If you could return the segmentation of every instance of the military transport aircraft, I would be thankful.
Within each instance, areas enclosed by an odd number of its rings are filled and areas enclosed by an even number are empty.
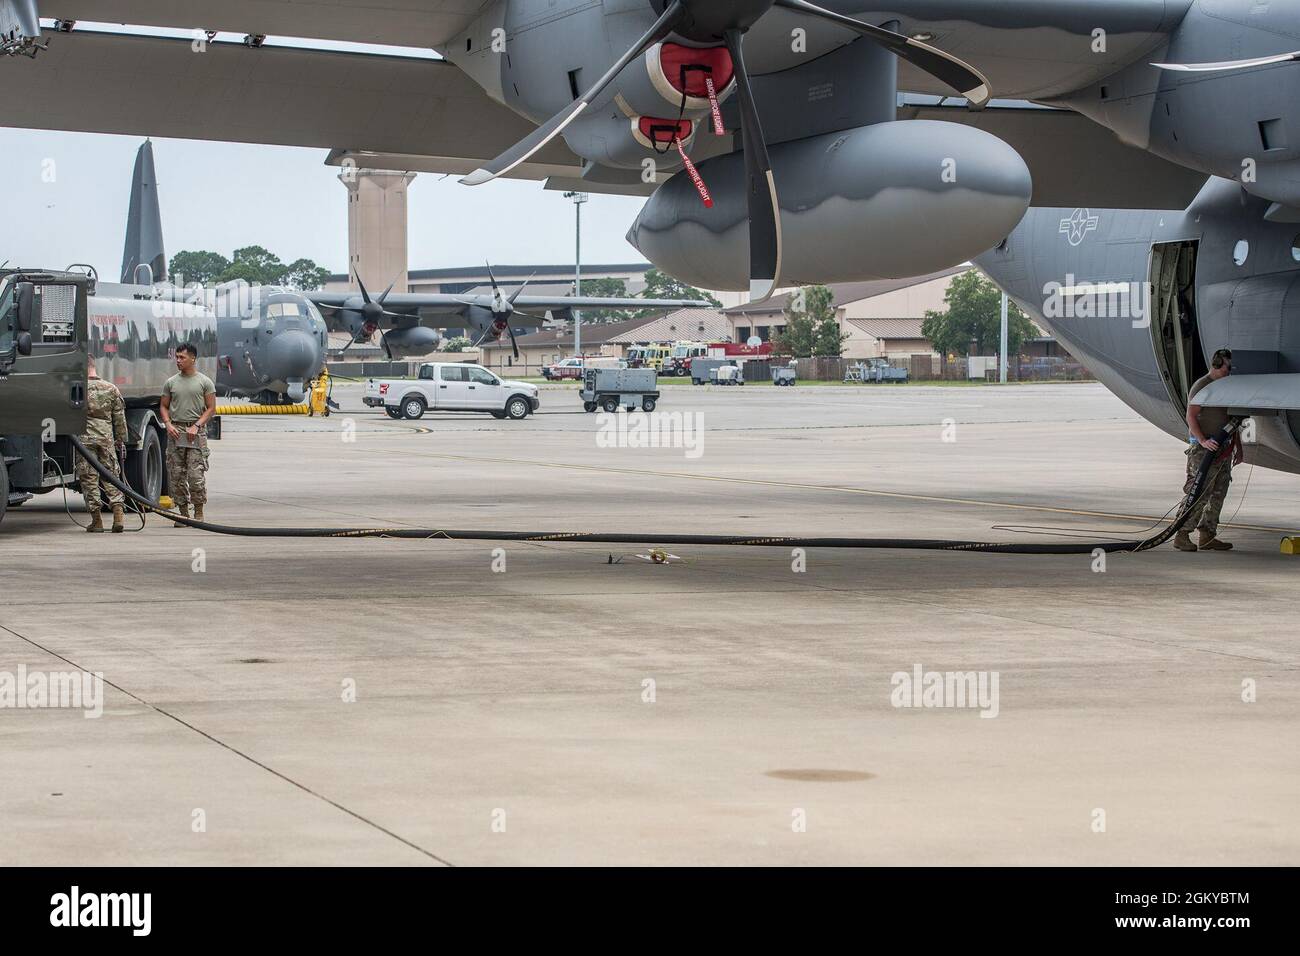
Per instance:
[[[98,284],[104,293],[182,302],[214,313],[217,321],[217,388],[220,395],[252,398],[265,405],[302,401],[308,384],[319,375],[327,359],[329,329],[349,331],[353,343],[370,342],[377,330],[389,359],[426,354],[438,346],[443,328],[468,328],[477,331],[480,341],[515,336],[515,328],[534,328],[550,321],[572,321],[573,310],[618,308],[668,310],[708,306],[708,302],[695,300],[522,295],[527,284],[507,296],[492,277],[492,295],[391,294],[392,286],[373,301],[363,283],[359,292],[307,292],[271,286],[254,287],[241,280],[209,288],[179,285],[169,282],[152,142],[147,140],[139,147],[134,168],[120,285]],[[317,309],[325,309],[331,316],[325,319]]]
[[[773,286],[912,275],[962,262],[1011,235],[1030,204],[1065,210],[1033,214],[1030,223],[1057,219],[1053,241],[1095,241],[1111,210],[1192,210],[1210,175],[1237,190],[1239,214],[1221,214],[1215,226],[1244,233],[1237,243],[1300,218],[1300,3],[1243,0],[821,0],[467,0],[39,0],[41,14],[63,18],[46,51],[0,64],[8,125],[328,147],[329,163],[461,174],[474,184],[500,174],[546,180],[548,188],[650,196],[628,237],[661,269],[701,287],[770,290]],[[1287,285],[1300,267],[1284,247],[1274,267],[1250,256],[1224,278],[1187,284],[1202,350],[1218,344],[1276,354],[1277,374],[1290,375],[1300,356]],[[272,47],[265,34],[435,48],[443,60]],[[193,39],[95,34],[74,26],[76,18],[198,30]],[[11,52],[34,52],[25,28],[34,0],[0,0],[0,23],[17,32],[3,45]],[[1129,367],[1132,357],[1117,340],[1080,338],[1081,354]],[[1154,232],[1146,237],[1147,279],[1167,268]],[[1267,284],[1269,294],[1234,298],[1235,278]],[[246,34],[244,44],[211,42],[207,30]],[[1192,241],[1195,215],[1176,239]]]
[[[1186,210],[1140,210],[1085,208],[1034,208],[1003,244],[975,259],[978,265],[1130,407],[1173,436],[1186,440],[1189,386],[1207,372],[1207,358],[1223,346],[1232,349],[1233,374],[1197,392],[1197,404],[1228,408],[1253,417],[1255,441],[1245,446],[1250,462],[1300,473],[1300,237],[1297,226],[1267,221],[1270,202],[1244,193],[1239,183],[1213,177]]]
[[[700,300],[524,295],[528,281],[508,295],[498,284],[489,263],[487,268],[493,290],[491,294],[448,294],[404,293],[392,294],[392,285],[374,299],[358,277],[359,292],[308,292],[307,298],[336,317],[330,327],[350,331],[353,343],[371,342],[377,330],[385,353],[391,359],[426,354],[436,348],[441,337],[440,330],[466,328],[477,334],[477,344],[509,338],[516,360],[520,355],[516,340],[516,329],[534,330],[547,323],[572,323],[574,310],[601,309],[671,310],[708,307],[709,302]]]

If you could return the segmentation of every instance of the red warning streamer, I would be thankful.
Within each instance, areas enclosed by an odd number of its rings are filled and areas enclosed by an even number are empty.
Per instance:
[[[705,207],[712,208],[714,204],[707,187],[694,164],[686,152],[680,137],[676,137],[674,142],[682,159],[687,172],[699,193]]]
[[[705,77],[705,83],[713,120],[713,127],[715,135],[722,136],[726,134],[715,85],[711,75]]]

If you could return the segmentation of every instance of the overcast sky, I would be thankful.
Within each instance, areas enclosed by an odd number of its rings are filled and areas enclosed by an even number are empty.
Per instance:
[[[167,257],[181,250],[209,250],[229,257],[236,247],[260,244],[287,262],[306,256],[335,273],[347,272],[347,194],[336,167],[324,166],[327,150],[157,139],[154,148]],[[0,259],[29,267],[62,268],[73,262],[89,263],[114,282],[119,277],[134,158],[140,138],[0,128],[0,170],[6,185]],[[500,264],[571,263],[574,257],[574,207],[561,193],[545,190],[540,182],[500,181],[476,188],[462,186],[453,178],[420,173],[409,190],[409,268],[414,269]],[[644,259],[624,238],[644,200],[596,195],[583,208],[583,261],[590,263],[640,262]],[[268,44],[435,57],[434,51],[272,37]],[[189,37],[186,31],[79,22],[78,29]]]
[[[263,245],[287,262],[305,256],[337,273],[347,270],[346,188],[337,180],[339,169],[324,165],[326,150],[159,139],[153,142],[167,254],[204,248],[228,256],[240,245]],[[141,140],[135,137],[0,129],[0,163],[6,186],[5,227],[0,235],[0,259],[31,267],[62,268],[72,262],[87,262],[115,281],[119,274],[134,157]],[[534,182],[503,181],[473,188],[430,174],[420,174],[409,192],[411,269],[479,265],[486,259],[500,264],[572,262],[575,217],[572,202]],[[643,259],[623,238],[641,205],[640,199],[595,196],[583,209],[584,262],[634,262]],[[53,182],[42,181],[45,169],[52,169]]]

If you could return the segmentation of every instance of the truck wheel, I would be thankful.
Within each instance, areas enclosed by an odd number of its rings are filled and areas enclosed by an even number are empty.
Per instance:
[[[620,407],[619,399],[614,397],[609,397],[604,399],[601,406],[606,413],[612,414],[617,413]]]
[[[418,420],[422,418],[425,413],[427,407],[423,398],[417,395],[405,397],[401,406],[403,418],[410,420]]]
[[[125,479],[133,490],[153,504],[157,504],[162,493],[163,485],[163,463],[162,444],[157,430],[152,427],[146,427],[141,450],[128,449]]]
[[[650,396],[643,399],[642,406],[643,412],[648,413],[653,412],[656,406],[656,400]]]
[[[402,411],[398,408],[385,405],[384,410],[390,419],[398,420],[402,419],[403,415]]]
[[[528,400],[521,396],[513,396],[507,403],[505,414],[512,420],[518,421],[526,418],[530,411],[530,406]]]
[[[584,411],[588,413],[593,413],[597,411],[598,407],[597,402],[589,401],[584,403]]]

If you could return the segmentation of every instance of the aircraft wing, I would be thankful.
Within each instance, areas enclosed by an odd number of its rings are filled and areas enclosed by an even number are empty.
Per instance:
[[[976,126],[1006,141],[1023,157],[1031,172],[1034,188],[1033,207],[1080,207],[1150,209],[1185,209],[1204,186],[1208,177],[1121,142],[1114,133],[1076,112],[1021,103],[1012,105],[996,103],[977,113],[964,107],[921,103],[913,97],[899,109],[899,118],[939,120]]]
[[[420,157],[421,164],[408,167],[451,173],[469,172],[533,131],[533,124],[493,100],[459,68],[437,59],[275,47],[252,48],[236,42],[214,42],[198,53],[189,39],[76,31],[67,34],[44,32],[50,48],[35,57],[0,57],[0,87],[6,96],[0,126],[308,147],[348,152]],[[519,169],[517,178],[579,175],[581,163],[560,139]],[[267,8],[298,4],[256,4]]]
[[[471,308],[492,312],[494,297],[488,294],[469,295],[401,293],[388,295],[383,302],[384,310],[390,314],[383,324],[385,328],[401,329],[421,326],[431,328],[458,328],[465,327]],[[546,319],[546,313],[566,313],[576,309],[620,309],[637,310],[656,309],[667,311],[688,308],[708,308],[712,303],[696,300],[554,296],[521,296],[514,300],[510,323],[514,327],[541,326]],[[364,302],[356,291],[338,292],[309,292],[303,294],[313,302],[328,309],[326,320],[330,331],[351,331],[356,321],[348,321],[347,314],[359,314]]]
[[[490,98],[458,67],[436,59],[213,42],[197,53],[188,39],[75,30],[69,34],[44,32],[50,48],[36,57],[0,57],[0,86],[5,92],[2,126],[322,148],[330,150],[329,163],[455,174],[470,173],[533,131],[533,124]],[[898,117],[936,119],[981,126],[1017,149],[1029,164],[1035,183],[1034,205],[1118,208],[1186,208],[1205,178],[1121,142],[1110,132],[1075,112],[1001,103],[978,113],[939,103],[940,97],[911,96]],[[549,179],[553,187],[648,195],[654,187],[603,169],[583,179],[581,161],[559,137],[510,176],[523,179]],[[97,19],[121,18],[158,23],[138,13],[145,8],[159,16],[175,2],[181,23],[211,23],[197,14],[224,7],[191,0],[96,0]],[[380,5],[452,8],[435,0],[373,0]],[[232,7],[256,7],[263,12],[297,5],[231,0]],[[358,4],[308,0],[307,5],[356,12]]]
[[[199,27],[216,31],[277,36],[302,36],[335,41],[348,41],[410,47],[439,47],[468,28],[487,0],[57,0],[41,0],[42,13],[65,20],[94,21],[117,24],[135,24],[184,29]]]

